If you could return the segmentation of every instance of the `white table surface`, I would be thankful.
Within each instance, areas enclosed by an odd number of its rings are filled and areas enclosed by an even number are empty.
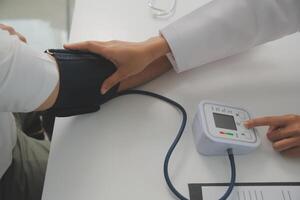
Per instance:
[[[107,200],[124,199],[173,199],[166,186],[163,176],[163,162],[165,154],[176,134],[181,120],[180,114],[172,107],[162,102],[144,96],[126,96],[111,101],[103,105],[100,112],[76,117],[57,119],[55,126],[44,189],[43,200],[96,200],[103,199]],[[209,99],[244,106],[256,116],[293,113],[300,114],[300,53],[300,35],[296,34],[280,40],[251,50],[242,54],[225,59],[181,74],[177,74],[171,71],[141,88],[173,98],[186,108],[189,119],[184,135],[174,153],[170,163],[170,174],[175,185],[184,195],[188,197],[188,183],[211,182],[227,182],[229,178],[229,165],[227,157],[207,157],[199,155],[195,148],[191,128],[191,123],[195,113],[198,102],[204,99]],[[152,19],[146,0],[77,0],[75,9],[71,34],[71,41],[119,39],[123,40],[138,41],[157,34],[158,30],[176,19],[208,1],[209,0],[179,0],[176,14],[168,20]],[[265,128],[258,128],[262,138],[262,145],[252,154],[236,157],[237,169],[237,181],[241,182],[290,181],[300,181],[300,160],[285,158],[273,151],[272,146],[265,136]]]

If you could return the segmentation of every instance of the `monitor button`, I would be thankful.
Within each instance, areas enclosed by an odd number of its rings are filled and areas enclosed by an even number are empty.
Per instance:
[[[246,120],[247,118],[246,114],[243,112],[238,112],[238,117],[242,120]]]

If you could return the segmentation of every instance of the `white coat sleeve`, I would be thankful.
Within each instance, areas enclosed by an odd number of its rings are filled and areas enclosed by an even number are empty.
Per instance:
[[[233,55],[246,50],[257,45],[271,41],[296,32],[299,30],[300,20],[300,0],[214,0],[185,16],[159,31],[167,41],[170,47],[175,62],[171,61],[176,71],[180,72]]]
[[[11,36],[5,31],[0,30],[0,112],[29,112],[34,110],[40,106],[51,94],[58,82],[59,76],[55,61],[51,59],[48,55],[34,50],[22,42],[15,36]]]

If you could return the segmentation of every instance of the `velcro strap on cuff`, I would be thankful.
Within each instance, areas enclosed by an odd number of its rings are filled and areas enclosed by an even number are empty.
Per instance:
[[[83,52],[66,50],[60,49],[62,50],[47,50],[46,52],[55,57],[59,67],[60,81],[59,94],[56,102],[52,108],[47,111],[58,117],[64,117],[88,113],[95,112],[100,109],[100,105],[104,103],[115,96],[117,93],[119,85],[117,85],[110,90],[104,95],[101,94],[100,89],[105,79],[106,79],[116,71],[116,67],[113,63],[101,56],[95,54]]]

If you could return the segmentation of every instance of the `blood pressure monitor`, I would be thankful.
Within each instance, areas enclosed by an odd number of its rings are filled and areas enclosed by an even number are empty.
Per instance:
[[[209,101],[202,101],[198,107],[197,113],[194,119],[192,127],[194,135],[195,141],[196,146],[199,153],[206,155],[223,155],[227,154],[227,149],[232,149],[234,154],[245,154],[257,148],[260,144],[260,139],[255,130],[256,129],[248,129],[244,127],[243,122],[251,118],[249,112],[242,108],[231,106],[225,104]]]

